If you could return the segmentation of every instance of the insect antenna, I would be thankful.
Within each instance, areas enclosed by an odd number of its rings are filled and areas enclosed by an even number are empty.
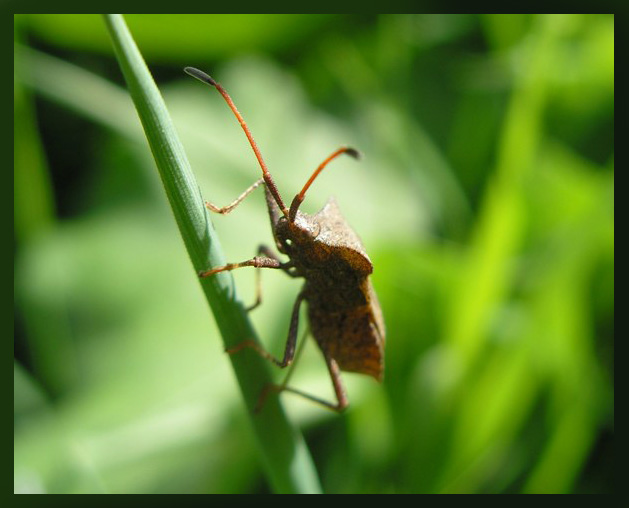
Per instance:
[[[282,199],[271,175],[263,159],[260,151],[244,119],[236,107],[230,96],[224,88],[210,76],[204,72],[192,67],[185,67],[184,71],[191,76],[203,82],[216,88],[223,97],[238,120],[255,154],[263,173],[263,177],[266,185],[284,216],[288,217],[289,212]]]
[[[334,152],[323,161],[316,169],[310,177],[298,195],[296,195],[291,204],[288,217],[291,222],[294,222],[298,208],[304,200],[306,192],[313,182],[325,167],[334,159],[340,155],[345,153],[356,159],[360,159],[360,152],[353,148],[347,147],[342,147]]]

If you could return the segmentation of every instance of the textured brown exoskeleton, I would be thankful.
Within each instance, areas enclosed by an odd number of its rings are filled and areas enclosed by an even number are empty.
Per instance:
[[[199,273],[200,277],[207,277],[223,271],[247,266],[280,269],[292,277],[304,277],[305,283],[295,302],[283,359],[279,360],[263,349],[254,340],[247,340],[227,351],[233,353],[250,347],[282,368],[290,365],[295,355],[300,304],[305,300],[308,305],[308,313],[311,331],[323,354],[333,382],[337,403],[333,404],[287,386],[286,381],[281,385],[269,385],[263,390],[256,409],[260,409],[269,391],[291,391],[339,412],[349,405],[340,378],[340,370],[370,375],[379,381],[383,380],[385,331],[381,309],[369,277],[373,270],[373,266],[359,238],[343,218],[335,200],[331,198],[319,212],[311,216],[298,210],[310,185],[329,162],[344,153],[358,159],[359,153],[351,148],[341,148],[334,152],[316,169],[299,194],[295,196],[289,209],[284,203],[244,120],[223,87],[206,74],[194,68],[188,67],[184,70],[190,75],[216,88],[224,98],[240,123],[255,153],[264,175],[232,203],[222,208],[206,203],[210,210],[219,213],[229,213],[255,188],[264,183],[267,204],[276,246],[280,252],[288,256],[290,260],[284,264],[265,246],[260,247],[258,254],[264,254],[243,262],[230,264]],[[258,284],[258,298],[252,308],[261,303]]]

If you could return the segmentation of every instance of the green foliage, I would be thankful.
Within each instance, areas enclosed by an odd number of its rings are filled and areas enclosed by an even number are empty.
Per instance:
[[[325,492],[610,492],[613,425],[614,213],[614,17],[609,15],[527,16],[129,16],[128,24],[164,98],[194,172],[187,184],[199,223],[180,235],[176,228],[186,210],[170,212],[138,118],[122,82],[103,21],[99,16],[32,15],[16,17],[15,134],[15,265],[14,456],[15,492],[255,492],[282,489],[272,477],[279,464],[269,464],[268,444],[291,447],[282,422],[248,419],[250,404],[267,375],[283,377],[252,354],[224,356],[221,335],[232,311],[219,312],[214,323],[203,300],[209,290],[240,308],[254,296],[253,271],[234,272],[235,287],[229,278],[200,287],[195,274],[213,253],[200,243],[187,257],[182,241],[209,230],[199,196],[226,205],[260,174],[242,131],[218,95],[182,74],[186,64],[207,70],[228,89],[247,121],[284,196],[289,202],[321,159],[340,145],[356,146],[365,156],[361,163],[339,160],[311,188],[303,209],[315,212],[332,193],[364,242],[375,267],[373,278],[387,324],[386,375],[382,386],[363,376],[343,374],[351,406],[341,417],[287,394],[280,396],[290,418],[302,427]],[[257,191],[229,216],[210,217],[230,262],[251,258],[260,243],[273,244],[262,194]],[[249,316],[263,343],[275,353],[282,349],[298,284],[280,274],[263,273],[264,305]],[[319,352],[309,343],[290,382],[323,397],[332,392]],[[313,482],[284,457],[283,461],[298,482]],[[236,388],[245,378],[245,403]]]

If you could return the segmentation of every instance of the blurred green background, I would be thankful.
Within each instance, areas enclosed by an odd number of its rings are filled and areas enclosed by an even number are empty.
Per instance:
[[[302,428],[326,493],[486,492],[611,492],[614,431],[614,17],[610,15],[496,16],[450,15],[341,16],[337,15],[130,15],[125,18],[164,96],[206,199],[226,205],[259,176],[259,168],[241,130],[219,95],[181,72],[186,64],[208,71],[227,88],[249,125],[284,196],[289,202],[321,160],[340,145],[356,146],[365,156],[358,164],[349,158],[336,160],[310,190],[302,210],[313,213],[334,194],[345,216],[362,238],[375,267],[373,277],[387,325],[386,374],[382,386],[362,375],[343,374],[351,406],[340,416],[286,393],[282,398],[291,418]],[[102,18],[95,15],[17,15],[15,19],[14,102],[14,492],[269,492],[233,374],[168,205],[136,114],[127,93]],[[260,243],[273,244],[262,192],[257,191],[230,215],[212,217],[229,261],[251,258]],[[264,303],[251,317],[267,349],[279,354],[286,338],[290,309],[301,284],[280,273],[263,273]],[[311,339],[291,384],[332,400],[331,384],[318,350]],[[233,272],[242,299],[249,304],[255,295],[253,270]]]

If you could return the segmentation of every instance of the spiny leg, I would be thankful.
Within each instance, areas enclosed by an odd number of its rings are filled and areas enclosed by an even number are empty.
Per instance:
[[[254,412],[257,413],[262,409],[269,395],[272,391],[278,392],[284,390],[292,375],[305,346],[307,336],[310,331],[307,326],[303,334],[292,363],[281,385],[277,385],[270,383],[266,384],[260,394],[259,398],[255,407]]]
[[[277,393],[284,391],[290,392],[303,397],[336,412],[342,412],[349,404],[344,388],[341,381],[340,372],[338,365],[334,359],[326,357],[326,361],[333,384],[334,389],[337,400],[336,404],[329,402],[318,397],[288,386],[284,383],[280,385],[274,385],[270,384],[265,387],[261,396],[261,400],[256,407],[256,411],[260,410],[269,392],[273,391]]]
[[[332,380],[335,393],[337,400],[337,404],[333,405],[323,402],[324,405],[336,411],[340,412],[344,410],[349,404],[345,390],[341,381],[340,369],[336,361],[325,354],[324,354],[330,375]]]
[[[207,201],[206,200],[205,205],[210,211],[221,214],[228,214],[235,208],[254,190],[259,186],[264,183],[264,178],[261,178],[255,182],[248,188],[230,204],[223,207],[219,207]]]
[[[297,297],[292,312],[288,336],[283,357],[281,361],[267,351],[259,344],[255,341],[250,339],[243,341],[232,348],[227,349],[226,352],[230,354],[234,354],[246,348],[250,348],[254,350],[261,356],[271,361],[281,368],[283,368],[291,364],[294,358],[297,339],[297,335],[299,320],[299,312],[300,306],[305,297],[302,291]]]
[[[268,247],[261,245],[258,249],[258,255],[249,260],[238,263],[232,263],[205,271],[199,272],[198,277],[203,278],[208,277],[224,271],[230,271],[239,268],[250,266],[257,268],[269,268],[282,269],[291,276],[289,269],[292,267],[291,263],[282,263],[279,259]],[[262,300],[261,279],[259,270],[256,270],[256,298],[253,304],[245,309],[248,312],[259,306]],[[261,257],[259,254],[265,254]]]
[[[249,266],[259,268],[267,268],[282,269],[284,265],[276,258],[272,258],[260,256],[255,256],[254,258],[238,263],[232,263],[205,271],[199,272],[198,277],[203,278],[208,277],[224,271],[230,271],[235,269]]]
[[[255,280],[256,292],[256,299],[252,305],[246,308],[248,312],[252,311],[260,305],[262,301],[261,270],[256,270]],[[286,271],[288,270],[289,263],[282,264],[273,251],[264,245],[260,245],[257,253],[258,255],[262,254],[266,257],[270,259],[274,259],[280,263],[280,267]]]
[[[263,406],[268,396],[272,392],[280,393],[284,390],[301,396],[336,412],[342,412],[348,405],[348,400],[341,379],[340,370],[336,361],[324,352],[324,356],[332,381],[334,390],[337,400],[336,404],[327,401],[297,389],[286,386],[293,372],[292,367],[281,385],[267,384],[263,389],[253,412],[259,412]],[[291,365],[303,349],[305,342],[305,334],[298,352],[295,353],[299,320],[299,308],[305,296],[303,292],[298,295],[293,308],[287,341],[283,358],[281,361],[264,349],[256,342],[252,340],[245,340],[234,347],[226,350],[230,354],[236,353],[246,348],[254,349],[260,355],[282,368]]]
[[[332,379],[332,385],[334,388],[334,393],[336,396],[336,404],[332,403],[296,389],[289,386],[282,386],[280,391],[285,391],[297,394],[305,398],[339,413],[345,409],[349,404],[343,383],[341,383],[341,371],[335,359],[329,357],[324,353],[326,363]]]

